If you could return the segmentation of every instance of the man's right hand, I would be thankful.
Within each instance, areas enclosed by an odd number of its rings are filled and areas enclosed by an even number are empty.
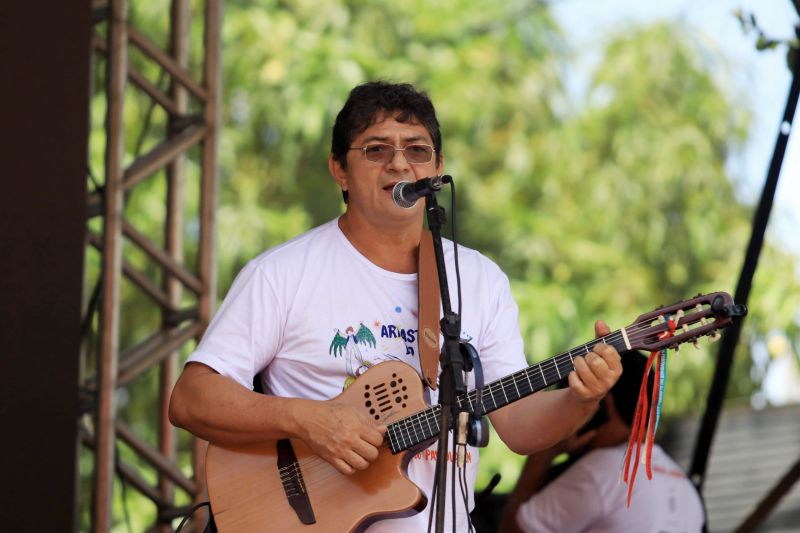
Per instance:
[[[325,401],[298,400],[293,410],[293,415],[298,425],[298,436],[310,446],[316,454],[328,462],[343,474],[351,474],[357,471],[366,469],[378,456],[378,448],[382,444],[386,426],[376,424],[367,416],[348,404],[336,399]]]

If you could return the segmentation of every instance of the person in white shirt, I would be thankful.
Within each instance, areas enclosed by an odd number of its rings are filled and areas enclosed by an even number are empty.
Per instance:
[[[622,481],[622,466],[647,359],[636,351],[621,353],[623,371],[622,376],[604,399],[595,417],[574,435],[554,446],[536,453],[529,457],[504,510],[500,531],[508,533],[519,532],[587,532],[696,533],[703,529],[705,515],[701,498],[681,468],[655,443],[652,450],[652,479],[648,479],[642,471],[634,484],[630,508],[626,504],[628,485]],[[552,466],[553,459],[563,453],[568,453],[572,456],[566,465]],[[648,398],[652,396],[653,372],[648,377]]]
[[[424,201],[404,210],[392,201],[392,188],[400,181],[415,181],[444,172],[441,134],[433,105],[425,94],[406,84],[371,82],[354,87],[334,124],[329,169],[345,198],[346,212],[339,217],[256,257],[239,274],[174,388],[169,409],[171,422],[219,446],[240,446],[267,440],[298,438],[344,475],[367,469],[377,457],[387,428],[355,407],[339,401],[336,396],[367,370],[383,361],[404,361],[419,371],[417,320],[417,256],[423,225]],[[492,413],[489,418],[503,441],[516,453],[529,453],[552,445],[573,432],[590,417],[621,371],[616,349],[600,343],[591,353],[575,359],[567,390],[535,393]],[[510,294],[508,279],[494,263],[476,251],[458,247],[463,294],[462,337],[469,340],[480,355],[486,383],[526,367],[516,305]],[[413,455],[407,468],[410,479],[430,495],[435,463],[434,447]],[[420,531],[428,524],[427,510],[409,518],[382,520],[372,525],[370,531]],[[472,448],[467,455],[468,504],[470,508],[479,452]],[[452,242],[445,240],[444,249],[452,295],[456,295]],[[458,530],[469,528],[467,510],[459,497]],[[251,384],[257,375],[266,394],[254,393]],[[595,334],[608,334],[608,327],[598,320]],[[434,391],[429,401],[438,401]]]

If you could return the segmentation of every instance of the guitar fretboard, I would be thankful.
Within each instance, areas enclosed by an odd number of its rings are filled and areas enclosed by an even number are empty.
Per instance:
[[[597,339],[488,384],[457,397],[458,407],[482,416],[559,382],[565,379],[574,368],[574,358],[588,354],[595,345],[602,343],[609,344],[621,352],[627,349],[625,336],[620,329]],[[386,435],[392,453],[399,453],[438,436],[440,431],[439,425],[441,406],[438,404],[388,425]]]

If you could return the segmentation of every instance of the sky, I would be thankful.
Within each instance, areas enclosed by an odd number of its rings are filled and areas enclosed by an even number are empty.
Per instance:
[[[589,72],[599,58],[596,52],[605,37],[629,24],[667,20],[675,21],[689,28],[693,37],[705,47],[718,50],[727,60],[732,96],[749,107],[751,114],[750,134],[741,152],[732,155],[727,166],[736,183],[740,198],[751,205],[757,204],[764,184],[786,105],[791,78],[786,62],[786,47],[760,52],[755,49],[756,34],[752,31],[746,35],[733,13],[738,9],[755,15],[758,24],[768,38],[787,39],[794,35],[794,27],[800,20],[790,0],[553,0],[550,7],[576,50],[590,50],[578,56],[578,66],[567,80],[568,88],[577,98],[581,98]],[[800,258],[800,239],[796,236],[800,228],[800,118],[796,116],[785,155],[767,237],[777,239]]]

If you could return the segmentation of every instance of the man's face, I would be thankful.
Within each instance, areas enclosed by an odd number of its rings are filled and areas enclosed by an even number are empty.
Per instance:
[[[362,150],[350,150],[347,155],[347,169],[331,158],[329,165],[333,176],[342,189],[349,192],[348,211],[356,212],[365,219],[375,224],[383,222],[415,219],[424,208],[424,202],[419,202],[411,209],[401,209],[392,202],[392,189],[399,181],[414,181],[442,173],[442,165],[437,163],[436,152],[429,163],[412,164],[408,162],[403,152],[396,151],[390,161],[383,163],[369,161]],[[418,122],[400,123],[391,115],[387,117],[379,117],[378,121],[353,139],[350,145],[353,149],[376,143],[384,143],[401,149],[414,144],[434,145],[431,137],[426,128]]]

